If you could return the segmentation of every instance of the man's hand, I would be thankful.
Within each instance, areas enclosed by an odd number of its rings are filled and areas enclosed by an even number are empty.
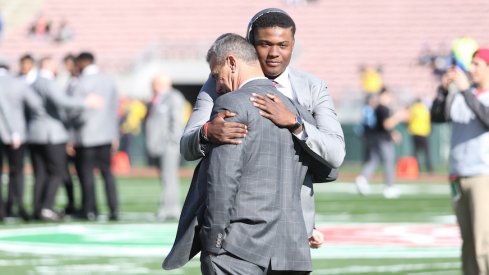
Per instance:
[[[218,144],[241,144],[241,139],[245,137],[247,133],[247,126],[241,123],[235,122],[229,122],[225,121],[225,118],[234,117],[236,114],[230,111],[224,111],[217,114],[213,120],[208,123],[207,130],[207,138],[211,143]]]
[[[111,151],[113,154],[117,152],[119,148],[119,143],[120,145],[119,139],[114,139],[113,141],[112,139],[111,147]]]
[[[253,93],[250,99],[255,107],[259,108],[261,110],[260,113],[263,117],[270,119],[273,123],[279,127],[284,128],[291,128],[296,122],[296,115],[287,108],[280,99],[280,98],[273,94],[267,94],[267,97]]]
[[[88,94],[84,101],[88,108],[94,109],[98,109],[104,106],[105,102],[104,98],[94,93],[89,93],[91,94]]]
[[[324,237],[323,233],[317,230],[318,229],[313,229],[313,231],[312,235],[309,239],[309,246],[314,249],[316,249],[320,247],[324,242]]]
[[[442,85],[445,90],[448,90],[449,86],[449,85],[453,83],[457,88],[458,90],[463,92],[464,91],[469,90],[470,86],[470,81],[466,73],[464,72],[459,68],[453,67],[455,68],[450,68],[444,76],[443,74],[442,81]]]
[[[68,156],[73,157],[76,155],[76,151],[74,145],[71,143],[67,143],[66,146],[66,152]]]
[[[12,149],[16,150],[19,149],[22,143],[19,135],[15,133],[12,136],[12,140],[11,145]]]

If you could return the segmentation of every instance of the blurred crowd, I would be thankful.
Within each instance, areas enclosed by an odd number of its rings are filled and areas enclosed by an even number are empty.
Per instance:
[[[95,192],[95,177],[97,170],[103,179],[108,212],[106,216],[108,220],[115,221],[119,219],[119,204],[116,179],[113,174],[113,166],[116,157],[120,159],[121,153],[129,161],[130,150],[134,137],[143,130],[145,121],[167,109],[160,106],[165,101],[161,94],[176,94],[181,101],[175,116],[164,112],[163,118],[169,121],[169,127],[179,126],[175,132],[177,144],[185,121],[185,112],[188,104],[181,93],[173,88],[170,78],[164,74],[155,76],[153,82],[153,98],[150,102],[120,97],[114,80],[97,67],[94,54],[90,52],[82,52],[76,55],[68,54],[62,60],[63,70],[58,69],[58,61],[48,56],[35,60],[29,53],[19,58],[18,72],[10,71],[12,65],[0,60],[0,168],[0,173],[6,172],[1,180],[8,180],[8,193],[3,195],[0,187],[0,221],[7,217],[19,217],[25,221],[34,220],[59,221],[68,216],[78,219],[95,220],[100,217]],[[24,162],[31,163],[34,181],[32,192],[32,211],[28,210],[24,201]],[[66,191],[66,204],[63,209],[56,209],[56,200],[60,186]],[[72,170],[76,171],[81,193],[81,202],[75,202],[75,187],[73,183]],[[156,159],[155,164],[161,163],[158,157],[162,154],[158,151],[149,155]],[[148,141],[147,152],[152,153],[151,145]],[[176,163],[174,170],[178,169],[179,161],[171,160]],[[165,218],[165,213],[159,213],[160,217]],[[146,129],[146,134],[150,134],[151,129]],[[162,123],[160,118],[154,123]],[[58,74],[61,70],[66,74]],[[169,128],[164,131],[174,131]]]

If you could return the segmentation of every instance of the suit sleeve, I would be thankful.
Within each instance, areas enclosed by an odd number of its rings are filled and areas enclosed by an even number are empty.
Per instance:
[[[201,237],[204,251],[208,251],[214,253],[218,253],[222,242],[225,236],[225,230],[230,222],[230,213],[235,203],[235,197],[237,193],[242,172],[241,170],[243,166],[245,141],[239,145],[227,144],[217,145],[213,147],[209,155],[209,165],[207,181],[207,191],[206,210],[204,216],[204,221],[201,233]],[[221,97],[215,103],[213,114],[228,109],[229,104]],[[243,118],[244,111],[232,109],[238,115],[227,120],[244,123]]]
[[[22,85],[22,91],[23,101],[25,105],[34,116],[39,116],[45,114],[45,110],[42,99],[30,86],[26,85]]]
[[[8,117],[8,111],[7,111],[5,106],[3,105],[5,104],[1,99],[0,102],[0,120],[2,120],[2,122],[0,124],[0,130],[1,131],[5,131],[5,132],[8,136],[12,136],[13,130],[12,124],[11,123],[12,121],[13,120]],[[2,137],[1,132],[0,133],[0,141],[1,139],[1,135]]]
[[[342,163],[346,154],[344,136],[340,123],[339,123],[332,99],[328,91],[325,83],[321,81],[318,88],[319,90],[318,97],[314,99],[314,106],[312,112],[318,126],[316,126],[306,121],[304,124],[305,130],[308,136],[306,142],[307,146],[314,152],[323,159],[325,163],[334,168],[338,168]]]
[[[214,103],[213,95],[215,95],[215,82],[210,75],[208,79],[201,89],[199,93],[191,115],[187,123],[180,141],[180,152],[184,159],[188,161],[195,160],[205,156],[208,150],[208,144],[201,144],[199,137],[202,126],[209,120]]]
[[[84,98],[77,96],[70,96],[65,93],[54,81],[50,81],[48,85],[48,91],[47,95],[49,98],[56,106],[67,109],[81,110],[87,108],[87,106],[84,101]]]
[[[172,100],[170,126],[170,130],[169,132],[171,143],[177,145],[181,137],[183,130],[182,120],[185,100],[183,96],[179,91],[174,91],[174,99]]]
[[[466,103],[476,116],[486,127],[487,128],[489,128],[489,106],[486,106],[480,102],[477,98],[475,94],[469,91],[467,91],[462,93],[464,97]]]

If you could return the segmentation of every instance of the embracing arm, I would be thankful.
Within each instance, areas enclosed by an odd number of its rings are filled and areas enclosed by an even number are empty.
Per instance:
[[[332,99],[327,91],[325,84],[321,81],[320,89],[313,101],[313,109],[311,110],[314,121],[303,119],[303,127],[299,127],[296,131],[293,127],[296,121],[294,113],[290,110],[273,94],[269,94],[267,97],[254,94],[251,99],[253,105],[261,110],[260,114],[269,119],[279,127],[291,129],[298,139],[303,139],[304,135],[306,139],[301,142],[311,150],[306,150],[308,154],[311,154],[313,158],[317,159],[325,166],[332,168],[336,168],[340,166],[344,159],[345,155],[345,145],[342,128],[337,118]],[[308,91],[304,91],[312,94],[314,96],[314,92]],[[302,131],[304,132],[299,134],[296,133]]]
[[[208,144],[201,144],[200,137],[200,132],[203,125],[209,120],[214,103],[214,99],[211,95],[211,91],[215,90],[215,84],[213,79],[209,77],[208,79],[201,89],[196,100],[196,102],[190,117],[185,128],[182,136],[180,140],[180,152],[184,159],[188,161],[195,160],[205,156],[208,150]]]
[[[197,100],[190,118],[185,129],[180,142],[180,151],[185,160],[195,160],[206,155],[208,149],[209,143],[218,144],[237,144],[241,143],[241,139],[247,134],[246,125],[239,123],[223,120],[226,118],[233,117],[235,114],[229,111],[223,111],[217,114],[210,122],[209,118],[214,104],[214,100],[217,96],[215,89],[215,82],[210,76],[199,93]],[[207,136],[203,132],[203,125],[207,123]],[[202,137],[206,136],[207,140]]]

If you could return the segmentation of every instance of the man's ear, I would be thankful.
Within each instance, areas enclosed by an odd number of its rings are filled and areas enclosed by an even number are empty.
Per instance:
[[[234,73],[236,70],[237,66],[237,62],[236,58],[232,55],[229,55],[226,59],[227,62],[229,67],[230,67],[232,73]]]

